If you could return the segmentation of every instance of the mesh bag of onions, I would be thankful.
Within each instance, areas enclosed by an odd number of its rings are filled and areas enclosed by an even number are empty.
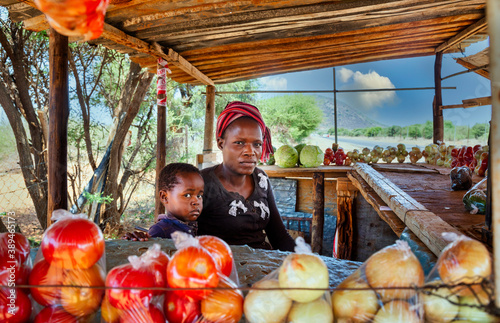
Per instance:
[[[100,307],[104,293],[105,269],[105,247],[103,234],[99,227],[89,219],[86,214],[73,214],[65,210],[54,210],[51,219],[55,222],[47,228],[43,236],[29,279],[30,290],[34,303],[34,322],[75,322],[80,319],[89,319],[95,316]]]
[[[321,258],[311,252],[310,247],[300,236],[296,241],[295,253],[289,254],[284,260],[281,266],[253,285],[245,298],[244,305],[245,318],[249,323],[266,322],[306,322],[329,323],[333,322],[333,316],[329,288],[329,275],[327,267]]]
[[[480,242],[465,236],[452,233],[443,233],[444,238],[450,242],[442,251],[434,267],[426,278],[426,283],[422,293],[422,298],[426,322],[449,322],[456,321],[479,322],[500,322],[499,318],[488,313],[488,308],[493,302],[492,269],[492,258],[487,248]]]
[[[409,323],[418,322],[423,322],[423,316],[420,298],[416,288],[424,285],[424,272],[419,261],[405,241],[399,240],[394,244],[386,247],[375,253],[366,260],[363,265],[341,283],[337,287],[332,294],[332,306],[336,322],[405,322]]]

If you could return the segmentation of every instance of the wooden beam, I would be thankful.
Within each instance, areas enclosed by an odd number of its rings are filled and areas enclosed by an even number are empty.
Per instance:
[[[311,248],[314,253],[321,254],[322,250],[323,238],[324,216],[324,173],[320,172],[313,172],[313,211],[312,216],[311,239]]]
[[[166,146],[167,116],[166,93],[167,69],[159,62],[157,65],[157,134],[156,165],[155,205],[155,211],[154,217],[155,223],[159,214],[163,214],[165,212],[165,208],[161,201],[159,191],[159,176],[166,163]]]
[[[400,219],[435,255],[439,256],[442,250],[450,243],[442,237],[442,232],[451,232],[461,236],[461,233],[418,202],[385,177],[376,171],[369,165],[362,163],[357,163],[353,168],[370,186],[382,199]]]
[[[155,43],[151,44],[140,39],[129,35],[117,28],[105,23],[104,26],[104,31],[100,37],[109,40],[113,42],[127,47],[142,53],[150,55],[156,58],[160,57],[164,59],[178,67],[183,71],[205,85],[214,85],[213,81],[175,51],[169,48],[165,52],[162,47]],[[24,28],[34,31],[41,31],[47,29],[49,25],[44,15],[41,15],[24,21]]]
[[[441,106],[441,109],[463,108],[468,108],[482,106],[491,105],[492,103],[492,97],[490,96],[488,97],[483,97],[471,99],[462,100],[463,104],[459,104],[451,105]]]
[[[214,82],[207,76],[201,72],[180,55],[169,47],[166,54],[160,45],[156,44],[150,44],[140,39],[133,37],[114,27],[105,23],[103,32],[101,37],[133,49],[139,52],[147,54],[156,57],[160,57],[175,65],[187,74],[192,76],[203,84],[208,85],[214,85]]]
[[[203,154],[209,153],[212,153],[213,149],[213,141],[215,137],[214,129],[215,109],[215,93],[216,91],[215,86],[209,85],[206,88],[206,106],[205,117],[204,140]]]
[[[435,91],[435,95],[433,105],[433,143],[438,144],[439,142],[443,142],[444,134],[444,123],[442,110],[438,107],[442,106],[442,85],[441,76],[442,60],[443,52],[437,52],[436,55],[434,69]]]
[[[467,38],[487,28],[487,24],[486,17],[483,18],[468,27],[442,44],[438,46],[435,50],[436,53],[443,52],[447,49]]]
[[[50,77],[49,110],[48,173],[48,193],[47,216],[47,227],[52,224],[51,218],[53,210],[60,209],[68,210],[67,169],[67,130],[69,114],[68,71],[68,59],[69,55],[68,38],[60,34],[51,28],[49,36],[49,55]]]
[[[463,66],[469,70],[473,70],[474,69],[478,67],[466,61],[461,58],[459,58],[455,61],[458,63]],[[476,73],[488,79],[490,79],[489,71],[486,69],[478,69],[473,71]]]

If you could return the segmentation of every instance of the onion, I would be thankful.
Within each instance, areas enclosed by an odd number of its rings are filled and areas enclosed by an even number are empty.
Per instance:
[[[459,300],[458,296],[453,293],[453,291],[445,287],[441,287],[441,288],[430,290],[431,295],[423,293],[422,295],[422,299],[424,306],[425,319],[430,322],[443,323],[453,321],[457,315],[459,308],[458,306]],[[439,285],[444,284],[439,280],[437,280],[426,286]]]
[[[370,288],[365,279],[361,278],[361,270],[358,269],[340,284],[337,288],[352,288],[365,289],[363,290],[337,290],[332,293],[332,302],[333,312],[336,319],[347,319],[353,322],[365,322],[371,320],[377,311],[378,309],[378,302],[376,294],[374,290],[364,288]]]
[[[406,242],[398,240],[396,244],[386,247],[374,254],[366,261],[365,273],[369,285],[374,288],[380,288],[409,287],[422,286],[424,283],[424,272],[420,263]],[[396,299],[408,299],[415,295],[415,291],[411,289],[376,289],[384,302]]]
[[[421,321],[416,312],[410,308],[410,304],[408,302],[400,300],[394,300],[396,301],[391,301],[385,304],[381,308],[377,313],[373,321],[375,323],[420,323]]]
[[[333,315],[331,307],[327,301],[323,298],[319,298],[311,302],[305,303],[294,303],[291,309],[288,317],[287,322],[292,323],[333,323]]]
[[[323,295],[325,289],[329,288],[329,276],[327,267],[319,257],[311,254],[290,254],[285,259],[279,271],[279,284],[281,288],[284,288],[283,293],[293,300],[304,303],[312,301]],[[322,290],[317,290],[285,289],[287,288],[311,288],[324,289]]]
[[[452,284],[465,283],[470,284],[479,282],[490,275],[492,263],[490,255],[488,251],[484,245],[478,241],[467,238],[461,238],[448,245],[442,252],[436,264],[440,277],[445,284]],[[455,291],[461,296],[473,295],[472,290],[480,292],[481,286],[476,284],[472,289],[465,288]]]
[[[488,295],[483,291],[476,293],[476,297],[471,295],[460,298],[460,305],[459,309],[458,318],[460,321],[488,323],[491,322],[498,322],[498,319],[478,307],[487,305],[490,301]]]
[[[246,319],[251,323],[276,323],[284,321],[292,305],[292,300],[285,295],[279,288],[279,282],[276,280],[264,280],[254,284],[253,287],[258,288],[264,288],[275,289],[273,290],[250,290],[244,301],[244,311]]]

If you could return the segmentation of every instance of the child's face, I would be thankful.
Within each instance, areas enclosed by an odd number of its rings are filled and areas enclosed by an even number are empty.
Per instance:
[[[203,207],[203,198],[204,182],[202,177],[196,173],[179,173],[177,176],[178,183],[169,191],[160,190],[160,198],[167,211],[167,213],[182,221],[188,222],[189,221],[195,221],[199,216]]]

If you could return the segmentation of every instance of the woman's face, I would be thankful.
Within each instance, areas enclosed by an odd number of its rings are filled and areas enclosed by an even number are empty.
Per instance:
[[[224,166],[236,173],[242,175],[248,175],[252,174],[262,153],[263,135],[257,122],[249,118],[244,117],[233,121],[225,131],[222,138],[217,138],[217,144],[222,153]]]

